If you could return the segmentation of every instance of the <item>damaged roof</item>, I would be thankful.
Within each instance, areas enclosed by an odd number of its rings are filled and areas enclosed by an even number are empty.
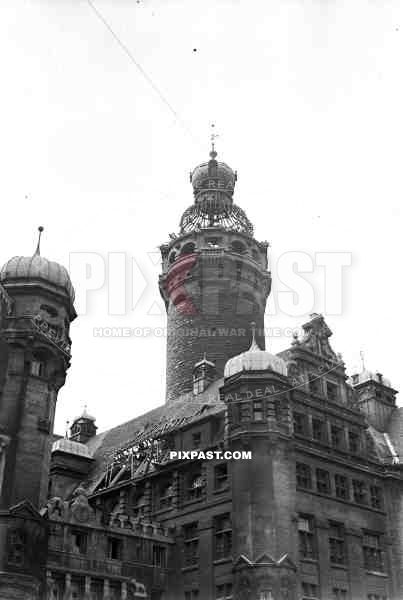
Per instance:
[[[223,383],[223,378],[214,382],[202,393],[195,397],[192,392],[181,396],[177,401],[165,404],[154,409],[129,421],[97,435],[88,440],[86,445],[95,460],[94,466],[86,480],[82,482],[88,493],[92,493],[104,475],[107,467],[113,459],[116,451],[147,439],[160,437],[197,421],[208,415],[218,414],[224,411],[226,405],[219,399],[219,389]]]

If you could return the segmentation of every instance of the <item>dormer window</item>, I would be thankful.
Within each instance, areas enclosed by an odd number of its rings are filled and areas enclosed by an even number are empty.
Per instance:
[[[216,373],[215,368],[215,364],[206,358],[206,354],[204,354],[203,358],[198,362],[195,365],[193,369],[193,392],[195,396],[203,392],[214,379]]]

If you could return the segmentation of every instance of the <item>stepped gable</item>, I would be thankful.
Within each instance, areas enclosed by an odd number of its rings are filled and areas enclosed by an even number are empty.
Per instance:
[[[225,405],[219,398],[219,389],[223,382],[222,378],[211,384],[204,392],[198,395],[196,400],[193,393],[184,394],[175,402],[163,405],[129,421],[95,436],[88,441],[86,445],[91,452],[95,460],[95,464],[88,477],[83,483],[88,493],[92,493],[99,482],[116,451],[128,445],[133,441],[137,442],[151,438],[157,437],[163,434],[194,422],[206,416],[224,411]]]

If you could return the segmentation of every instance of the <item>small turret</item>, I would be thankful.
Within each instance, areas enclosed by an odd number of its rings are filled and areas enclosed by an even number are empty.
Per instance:
[[[368,421],[374,428],[383,433],[387,431],[391,415],[396,407],[396,396],[397,392],[391,385],[390,381],[378,372],[372,372],[364,368],[361,372],[352,375],[350,382],[358,396],[358,406],[362,412],[366,415]]]
[[[70,438],[68,439],[85,444],[91,438],[96,435],[97,428],[95,424],[96,418],[87,412],[87,406],[85,405],[84,409],[81,415],[74,418],[72,425],[70,429]]]

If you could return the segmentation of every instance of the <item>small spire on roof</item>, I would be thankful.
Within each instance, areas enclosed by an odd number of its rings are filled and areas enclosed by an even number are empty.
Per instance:
[[[39,233],[37,246],[35,251],[34,256],[40,256],[40,245],[42,232],[44,231],[44,227],[39,225],[38,230]]]
[[[211,138],[212,148],[210,153],[210,157],[214,160],[217,156],[217,152],[215,150],[215,139],[220,136],[216,133],[215,132],[215,124],[211,124],[211,133],[210,140]]]
[[[249,351],[259,351],[261,350],[258,345],[256,341],[256,323],[253,321],[250,323],[252,335],[252,340],[251,345],[249,349]]]
[[[366,371],[365,370],[365,353],[364,351],[360,351],[360,355],[361,361],[362,372]]]

